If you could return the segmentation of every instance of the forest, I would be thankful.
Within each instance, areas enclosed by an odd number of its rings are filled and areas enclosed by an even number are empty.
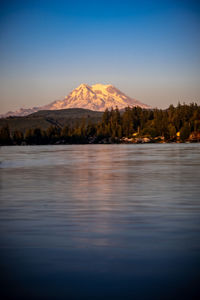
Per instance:
[[[139,107],[127,108],[123,111],[119,111],[117,107],[111,110],[105,110],[100,121],[96,122],[87,121],[84,117],[75,124],[67,125],[62,127],[57,125],[52,125],[45,130],[39,127],[27,129],[25,133],[16,129],[12,134],[7,124],[0,128],[0,145],[34,145],[57,144],[82,144],[105,143],[147,143],[184,142],[200,142],[200,107],[195,103],[188,104],[179,104],[175,107],[171,104],[168,109],[143,109]]]

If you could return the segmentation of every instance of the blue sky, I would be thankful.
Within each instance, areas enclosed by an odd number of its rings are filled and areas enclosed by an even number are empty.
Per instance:
[[[28,107],[46,104],[57,99],[61,99],[81,83],[93,84],[98,83],[113,84],[128,95],[152,106],[164,108],[172,103],[176,105],[178,101],[188,103],[194,101],[200,104],[200,1],[175,0],[171,1],[126,1],[111,0],[103,1],[63,1],[11,0],[9,1],[0,1],[0,93],[1,113],[21,107]]]

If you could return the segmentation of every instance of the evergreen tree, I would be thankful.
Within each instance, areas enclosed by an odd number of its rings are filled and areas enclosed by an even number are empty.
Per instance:
[[[176,137],[176,130],[175,126],[170,123],[168,127],[169,135],[170,139],[172,139]]]
[[[189,138],[190,132],[190,127],[188,123],[189,122],[185,122],[183,126],[180,131],[180,138],[182,142],[183,140],[183,142]]]
[[[134,129],[133,131],[133,126],[132,113],[130,107],[127,107],[124,112],[122,118],[122,125],[123,135],[127,136],[126,137],[130,136],[133,133]]]
[[[25,133],[24,139],[25,137],[25,142],[28,144],[33,144],[34,140],[34,136],[33,131],[32,129],[27,129]]]
[[[0,130],[0,145],[11,145],[12,141],[11,139],[10,132],[8,125],[3,126]]]
[[[65,141],[65,142],[69,142],[70,138],[70,131],[68,126],[67,125],[63,127],[61,131],[61,139]]]
[[[42,144],[43,140],[42,139],[42,133],[40,128],[35,128],[33,131],[33,143],[37,145]]]
[[[110,113],[108,109],[107,108],[103,114],[102,119],[102,123],[106,125],[107,125],[110,119]]]
[[[19,145],[23,142],[24,136],[23,138],[23,133],[20,131],[16,130],[15,132],[14,130],[13,137],[13,141],[15,144]]]

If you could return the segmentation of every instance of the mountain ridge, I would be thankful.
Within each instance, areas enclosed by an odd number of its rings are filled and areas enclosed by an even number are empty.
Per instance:
[[[12,134],[17,130],[25,133],[27,129],[34,129],[39,127],[43,130],[47,130],[51,125],[60,127],[61,128],[65,126],[75,126],[76,124],[80,124],[83,120],[87,123],[92,123],[96,124],[97,122],[101,121],[103,112],[98,112],[80,108],[69,108],[71,109],[49,110],[41,110],[33,113],[26,116],[12,116],[5,118],[0,118],[0,128],[7,125],[9,126],[10,131]]]
[[[107,85],[98,83],[91,86],[87,84],[83,83],[73,90],[63,99],[54,101],[49,104],[43,106],[30,108],[26,109],[21,108],[15,112],[10,111],[5,114],[0,115],[1,118],[12,116],[25,116],[38,111],[43,110],[56,110],[72,108],[82,108],[91,110],[96,111],[105,111],[105,109],[109,109],[113,108],[118,107],[118,109],[122,109],[128,106],[132,107],[137,106],[147,109],[151,107],[135,99],[128,96],[112,85],[110,84]]]

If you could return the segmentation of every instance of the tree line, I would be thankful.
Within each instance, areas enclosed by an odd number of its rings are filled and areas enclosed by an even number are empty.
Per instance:
[[[196,103],[192,103],[189,105],[179,103],[176,108],[171,104],[168,109],[164,110],[158,109],[143,109],[139,107],[127,108],[121,113],[118,108],[110,110],[106,109],[102,116],[101,122],[95,123],[88,122],[84,119],[76,125],[67,125],[63,127],[55,126],[51,126],[46,130],[40,129],[42,128],[27,129],[25,133],[16,130],[11,134],[8,125],[5,126],[0,129],[0,145],[20,145],[25,144],[29,145],[56,144],[97,143],[106,142],[117,143],[122,142],[124,137],[134,140],[143,137],[148,137],[151,142],[161,139],[167,142],[179,141],[184,142],[188,140],[192,134],[200,134],[200,107]]]

